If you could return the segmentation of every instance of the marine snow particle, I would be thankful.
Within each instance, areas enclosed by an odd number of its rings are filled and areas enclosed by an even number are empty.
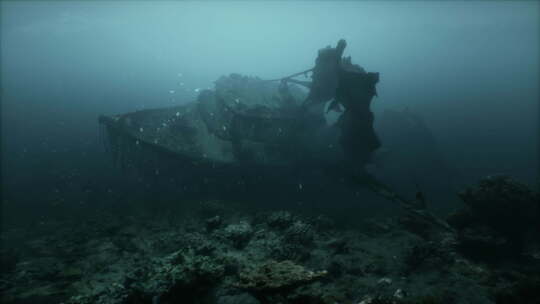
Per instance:
[[[200,90],[200,88],[198,88],[194,89],[195,92],[199,92]]]
[[[302,190],[303,188],[303,186],[300,182],[298,185],[299,190]]]
[[[179,83],[180,86],[184,86],[184,83],[182,82]]]
[[[144,131],[142,127],[140,127],[139,130],[141,133]]]
[[[225,132],[227,129],[227,128],[224,124],[222,127]]]
[[[180,115],[180,113],[178,112],[176,112],[176,116],[179,117]]]
[[[177,77],[182,77],[184,75],[181,73],[176,74],[179,76]]]
[[[169,90],[170,95],[171,94],[174,94],[175,92],[175,90]]]
[[[135,144],[138,145],[139,145],[139,140],[136,140]]]
[[[235,101],[237,104],[240,103],[240,99],[238,98],[236,98]]]

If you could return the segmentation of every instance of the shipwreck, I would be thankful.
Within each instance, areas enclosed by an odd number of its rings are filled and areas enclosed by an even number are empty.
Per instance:
[[[333,167],[354,164],[354,168],[360,168],[370,161],[370,154],[380,146],[373,130],[373,115],[369,108],[371,100],[376,93],[375,86],[378,81],[378,73],[367,73],[360,66],[352,64],[350,57],[342,58],[345,41],[341,40],[335,48],[329,46],[320,50],[314,68],[279,79],[269,80],[235,74],[224,76],[215,81],[213,89],[202,90],[196,100],[175,107],[145,110],[124,114],[98,117],[105,135],[107,147],[117,164],[123,168],[135,168],[140,171],[152,173],[169,171],[178,172],[199,172],[203,174],[241,170],[252,171],[288,169],[302,167]],[[324,119],[325,110],[342,112],[339,120],[335,123],[329,123]],[[301,81],[294,77],[311,74],[311,81]]]
[[[168,108],[144,110],[125,114],[99,117],[106,145],[114,160],[121,168],[138,170],[144,176],[165,177],[176,185],[199,188],[198,194],[213,194],[223,198],[226,192],[238,194],[239,185],[257,194],[260,201],[267,194],[275,196],[278,191],[289,202],[294,194],[290,189],[302,190],[306,184],[317,191],[314,197],[327,201],[334,198],[327,189],[332,188],[341,191],[344,178],[354,185],[363,187],[380,197],[398,204],[405,212],[417,219],[447,230],[452,230],[447,223],[428,212],[423,194],[418,192],[415,200],[406,199],[364,170],[365,166],[373,162],[372,155],[381,145],[373,127],[374,116],[370,108],[373,97],[377,95],[376,85],[379,81],[379,74],[367,71],[342,55],[347,43],[341,39],[334,48],[330,46],[320,49],[313,68],[278,79],[267,80],[235,74],[218,78],[213,89],[202,90],[196,99],[183,105]],[[338,121],[331,123],[324,118],[330,110],[339,113]],[[311,82],[294,78],[309,73]],[[357,196],[357,187],[347,195]],[[340,192],[340,198],[344,198],[345,192]]]

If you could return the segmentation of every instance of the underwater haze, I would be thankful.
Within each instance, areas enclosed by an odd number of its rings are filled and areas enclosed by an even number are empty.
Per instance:
[[[428,285],[427,273],[447,264],[447,256],[418,240],[431,240],[424,224],[394,220],[400,206],[388,201],[402,195],[406,206],[412,200],[424,202],[423,194],[436,216],[446,217],[449,211],[473,206],[468,203],[501,197],[492,184],[514,190],[520,202],[538,199],[540,159],[540,59],[540,3],[533,1],[59,1],[2,1],[0,5],[2,226],[2,267],[10,268],[2,282],[16,282],[16,278],[33,286],[49,286],[29,295],[11,283],[0,283],[5,303],[102,303],[171,303],[182,300],[180,294],[189,294],[186,303],[361,303],[375,287],[399,300],[397,289],[408,290],[409,295],[419,295]],[[380,73],[372,106],[375,132],[381,143],[368,170],[396,193],[351,189],[341,176],[321,170],[304,171],[305,179],[292,178],[283,183],[261,182],[264,193],[253,187],[237,191],[237,201],[205,186],[213,172],[182,171],[182,180],[167,186],[119,167],[105,146],[101,116],[116,119],[127,113],[151,109],[177,109],[200,101],[205,92],[212,91],[219,78],[234,82],[234,74],[272,80],[314,67],[319,50],[327,46],[335,47],[341,38],[348,42],[344,54],[367,71]],[[65,261],[81,258],[90,248],[109,254],[142,250],[153,258],[174,251],[195,239],[199,242],[193,252],[182,252],[184,262],[207,256],[199,252],[246,252],[246,256],[230,254],[238,260],[234,267],[212,260],[202,280],[171,287],[165,293],[146,286],[134,294],[84,291],[100,289],[81,276],[85,269],[108,269],[104,261],[88,260],[74,266]],[[440,222],[432,217],[427,222],[452,229],[456,238],[471,247],[457,253],[472,261],[457,263],[470,276],[451,287],[464,292],[448,303],[506,303],[514,296],[487,293],[493,286],[483,286],[476,264],[486,252],[503,252],[493,260],[512,259],[516,250],[538,262],[540,246],[513,230],[506,235],[508,247],[463,242],[461,232],[469,228],[465,220]],[[288,274],[303,278],[280,289],[258,290],[249,279],[253,273],[237,272],[247,266],[296,268],[282,261],[317,271]],[[40,250],[62,261],[66,267],[52,271],[50,262],[26,271],[24,261]],[[293,287],[314,282],[325,275],[324,295],[299,295]],[[96,243],[63,243],[72,221],[87,221],[75,231]],[[173,225],[175,238],[162,245],[142,245],[133,240],[159,237]],[[341,240],[314,212],[333,219],[335,229],[353,226],[349,239]],[[265,242],[291,251],[269,251],[270,263],[256,237],[257,231],[268,231]],[[406,271],[393,264],[402,243],[414,243],[405,256]],[[66,293],[53,292],[61,280],[81,280]],[[219,286],[230,277],[238,276],[241,293]],[[360,232],[360,219],[383,218],[368,230]],[[180,217],[197,211],[200,221],[184,225]],[[106,275],[106,282],[121,282],[117,268]],[[46,273],[41,277],[23,278],[20,271]],[[479,191],[458,196],[459,192],[477,184]],[[441,275],[437,284],[439,290],[452,280]],[[536,212],[516,211],[510,217],[521,223],[519,216]],[[354,259],[373,260],[357,270]],[[183,197],[188,183],[199,189]],[[351,277],[363,277],[355,284],[343,288]],[[503,176],[493,182],[480,183],[487,176]],[[325,115],[328,121],[337,120],[339,112]],[[39,247],[57,240],[57,249]],[[412,277],[408,284],[396,282],[403,276]],[[229,171],[229,181],[244,173]],[[257,213],[276,211],[262,220]],[[414,228],[405,237],[403,225]],[[176,258],[155,262],[162,266]],[[284,246],[302,243],[303,249]],[[114,267],[137,269],[140,265],[121,266]],[[435,258],[439,264],[422,264]],[[324,258],[337,255],[344,261]],[[156,175],[162,171],[145,166]],[[154,218],[134,219],[141,214]],[[419,123],[409,129],[411,119]],[[117,232],[123,240],[112,239]]]

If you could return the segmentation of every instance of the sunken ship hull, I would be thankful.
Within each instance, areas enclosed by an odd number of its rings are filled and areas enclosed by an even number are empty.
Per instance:
[[[300,106],[307,93],[299,87],[291,85],[285,94],[278,83],[263,81],[257,78],[232,74],[215,81],[215,89],[201,91],[197,100],[175,107],[145,110],[113,116],[100,116],[99,120],[107,148],[117,165],[123,169],[136,171],[144,176],[163,177],[184,183],[188,180],[198,180],[209,184],[218,183],[222,186],[226,184],[259,183],[263,180],[289,180],[297,185],[300,176],[315,175],[314,170],[326,169],[331,170],[343,162],[343,152],[339,144],[340,129],[321,120],[323,116],[306,110]]]

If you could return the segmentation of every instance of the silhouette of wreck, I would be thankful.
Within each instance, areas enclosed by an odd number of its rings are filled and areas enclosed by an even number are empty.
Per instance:
[[[369,109],[369,104],[376,93],[375,85],[378,81],[378,73],[367,73],[360,67],[352,64],[350,58],[341,58],[346,43],[341,39],[336,48],[327,47],[319,50],[315,68],[276,80],[267,80],[235,74],[224,76],[215,81],[215,88],[201,91],[196,100],[183,105],[167,108],[144,110],[125,114],[99,117],[99,121],[105,134],[105,142],[115,161],[123,168],[133,168],[151,174],[182,171],[212,173],[237,169],[256,171],[269,169],[286,168],[296,170],[300,167],[336,167],[349,160],[348,145],[354,148],[354,153],[362,156],[357,166],[361,167],[370,160],[369,156],[379,143],[367,145],[364,154],[361,136],[369,132],[370,138],[376,140],[372,127],[373,116]],[[342,111],[345,122],[327,124],[324,118],[324,110],[331,103],[331,110]],[[300,81],[293,78],[311,72],[312,82]],[[353,115],[359,115],[358,120],[366,120],[364,124],[354,123]],[[350,87],[338,85],[340,79]],[[367,132],[357,129],[367,127]],[[361,102],[363,106],[353,106]]]

